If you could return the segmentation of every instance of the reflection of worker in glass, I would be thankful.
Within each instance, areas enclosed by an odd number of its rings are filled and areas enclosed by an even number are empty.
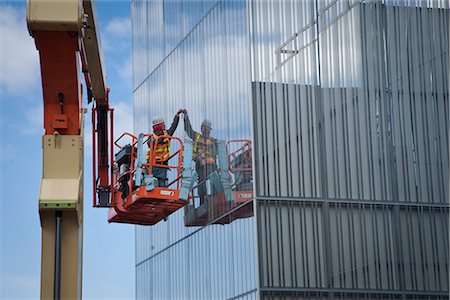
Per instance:
[[[168,136],[172,136],[177,128],[179,121],[179,116],[185,109],[179,109],[174,117],[172,124],[168,130],[165,129],[165,123],[163,118],[158,116],[153,118],[152,123],[153,129],[153,133],[150,138],[148,142],[149,147],[146,158],[147,162],[150,162],[151,154],[151,141],[155,139],[155,136],[159,136],[163,135]],[[166,138],[160,138],[154,147],[154,151],[155,159],[156,164],[168,165],[168,161],[170,156],[170,139]],[[157,178],[158,182],[157,186],[162,187],[167,187],[167,168],[163,167],[153,166],[152,171],[153,177]]]
[[[200,198],[200,204],[204,204],[205,196],[207,191],[206,186],[206,181],[211,173],[217,170],[216,160],[217,152],[217,139],[211,137],[210,133],[212,129],[211,122],[205,118],[201,125],[201,133],[194,131],[192,127],[186,111],[184,111],[185,115],[184,124],[186,133],[193,141],[193,159],[196,164],[196,171],[198,175],[198,194]],[[214,194],[212,190],[210,194]]]

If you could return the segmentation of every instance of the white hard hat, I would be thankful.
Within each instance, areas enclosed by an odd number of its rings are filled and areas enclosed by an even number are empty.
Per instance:
[[[205,118],[201,124],[203,126],[205,126],[211,129],[212,129],[212,124],[210,120],[206,119]]]
[[[165,123],[164,119],[162,117],[158,116],[157,116],[153,118],[152,122],[152,126],[159,125],[157,124]]]

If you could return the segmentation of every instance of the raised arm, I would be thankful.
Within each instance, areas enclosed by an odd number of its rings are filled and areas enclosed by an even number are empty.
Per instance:
[[[174,118],[170,127],[167,131],[167,133],[171,136],[173,135],[177,128],[179,121],[179,114],[177,113],[174,117]]]
[[[184,123],[184,127],[185,131],[189,137],[190,138],[193,140],[194,140],[196,136],[196,132],[193,130],[188,116],[186,110],[185,112]]]

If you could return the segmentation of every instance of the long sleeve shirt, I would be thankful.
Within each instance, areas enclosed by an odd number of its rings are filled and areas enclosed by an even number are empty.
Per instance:
[[[190,122],[189,118],[187,114],[185,114],[184,119],[184,127],[185,131],[189,138],[192,138],[190,139],[195,140],[197,133],[198,132],[194,131]]]
[[[179,123],[179,116],[177,115],[175,115],[171,125],[169,129],[167,131],[168,135],[172,136],[176,130]]]

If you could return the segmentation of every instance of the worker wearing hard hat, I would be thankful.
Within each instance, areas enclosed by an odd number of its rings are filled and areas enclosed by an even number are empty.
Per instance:
[[[184,120],[185,130],[187,134],[193,141],[193,159],[196,164],[196,169],[198,176],[198,194],[200,198],[200,204],[204,203],[207,190],[206,187],[206,181],[211,173],[217,170],[216,158],[217,156],[217,140],[210,135],[212,128],[211,120],[205,119],[201,124],[201,131],[200,133],[193,130],[186,110],[184,110],[185,117]],[[212,186],[211,188],[211,194],[214,194]]]
[[[184,109],[179,109],[174,117],[173,121],[169,129],[167,131],[165,127],[165,122],[163,118],[158,116],[153,118],[152,122],[153,132],[148,142],[149,147],[151,140],[158,136],[172,136],[177,128],[179,121],[180,114],[184,112]],[[154,148],[154,153],[156,164],[163,165],[168,165],[168,161],[170,157],[170,138],[160,138]],[[167,187],[167,168],[156,166],[152,166],[152,173],[153,177],[157,178],[158,182],[158,186],[163,187]],[[147,152],[147,162],[150,162],[151,152],[150,146]]]

